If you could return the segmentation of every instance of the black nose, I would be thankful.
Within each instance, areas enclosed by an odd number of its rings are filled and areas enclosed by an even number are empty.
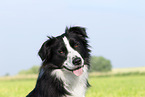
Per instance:
[[[81,62],[81,58],[77,57],[73,60],[73,64],[76,65],[81,65],[82,61]]]

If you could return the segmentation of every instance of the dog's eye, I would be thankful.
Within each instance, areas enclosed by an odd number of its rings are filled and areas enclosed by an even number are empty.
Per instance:
[[[73,46],[76,48],[79,46],[77,45]]]
[[[73,46],[76,48],[78,48],[79,47],[79,43],[77,43]]]
[[[61,54],[63,54],[65,53],[61,50],[57,51]]]

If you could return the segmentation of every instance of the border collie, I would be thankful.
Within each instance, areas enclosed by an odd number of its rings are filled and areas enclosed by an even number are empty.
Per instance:
[[[88,37],[86,33],[86,29],[82,27],[77,26],[73,26],[75,27],[66,28],[65,33],[57,37],[49,37],[49,39],[45,42],[43,44],[38,53],[43,62],[42,63],[36,85],[35,88],[25,97],[85,97],[85,93],[89,84],[87,80],[88,78],[88,70],[90,66],[89,64],[90,62],[90,51],[88,47],[89,47],[87,39]]]

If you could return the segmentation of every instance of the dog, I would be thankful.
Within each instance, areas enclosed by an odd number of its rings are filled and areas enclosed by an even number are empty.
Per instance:
[[[85,27],[76,26],[72,26],[74,27],[66,27],[65,32],[61,35],[57,37],[48,37],[49,39],[43,43],[43,44],[38,53],[38,54],[42,60],[42,64],[40,68],[39,74],[35,88],[25,97],[85,97],[85,94],[87,89],[90,85],[88,82],[88,70],[90,67],[90,54],[91,50],[89,49],[88,38]]]

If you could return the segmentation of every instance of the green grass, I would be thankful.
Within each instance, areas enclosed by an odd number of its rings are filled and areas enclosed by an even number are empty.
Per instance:
[[[1,80],[0,83],[0,97],[25,97],[28,93],[28,92],[32,90],[33,87],[34,89],[35,81],[34,79],[30,80],[26,79],[28,80]]]
[[[113,77],[91,77],[89,81],[91,83],[92,87],[89,89],[88,89],[86,97],[145,97],[145,83],[144,85],[145,80],[145,76],[121,76],[117,77],[115,76]]]
[[[109,76],[99,77],[92,75],[94,76],[90,76],[89,81],[91,85],[87,92],[86,97],[145,97],[145,76],[143,75],[138,75],[132,76],[134,75],[128,76]],[[15,78],[17,79],[12,78],[14,79],[0,79],[0,97],[24,97],[33,89],[35,85],[36,79],[28,79],[30,78],[24,79],[20,78],[22,79]]]

